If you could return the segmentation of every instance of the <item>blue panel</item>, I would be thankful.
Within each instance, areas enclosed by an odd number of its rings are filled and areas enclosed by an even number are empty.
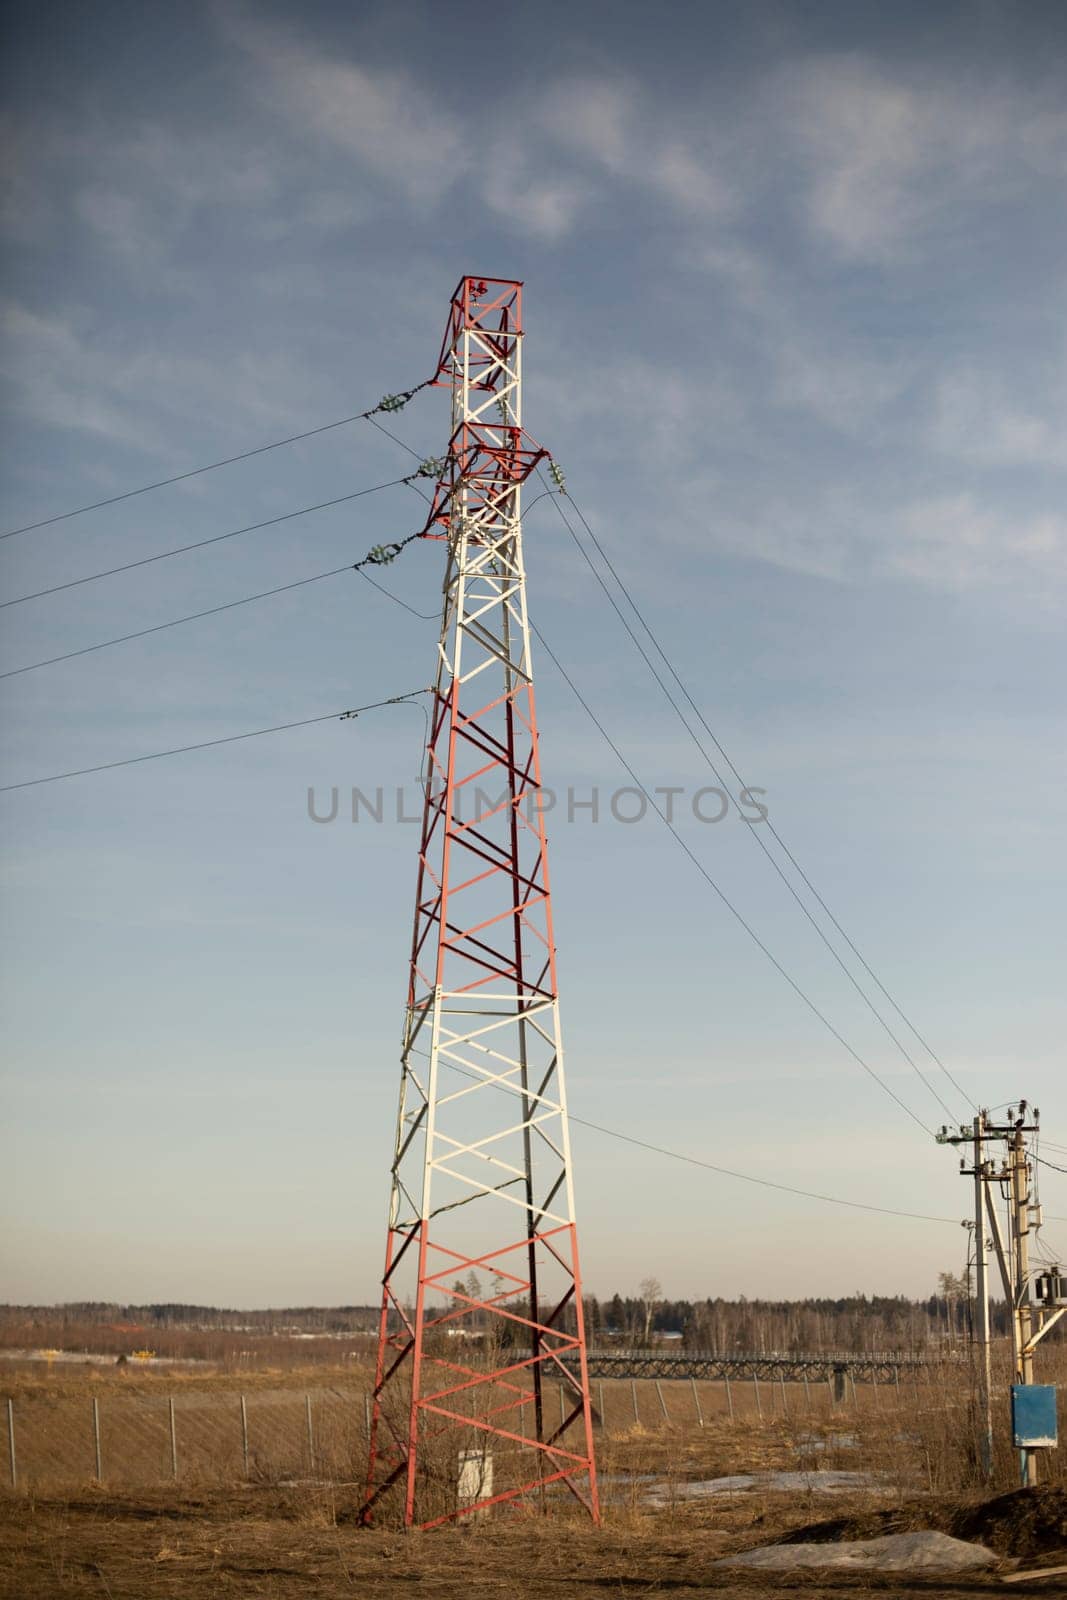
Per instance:
[[[1013,1442],[1016,1447],[1049,1448],[1057,1446],[1057,1422],[1056,1387],[1052,1385],[1013,1385],[1011,1390]]]

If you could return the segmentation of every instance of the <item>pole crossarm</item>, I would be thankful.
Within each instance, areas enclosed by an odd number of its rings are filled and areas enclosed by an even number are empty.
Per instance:
[[[446,546],[442,612],[430,721],[381,1311],[365,1516],[393,1511],[406,1526],[428,1527],[505,1504],[544,1509],[548,1487],[560,1483],[599,1518],[574,1202],[521,522],[522,486],[546,455],[522,425],[522,285],[465,276],[454,295],[434,382],[452,395],[450,439],[423,532]],[[573,1395],[570,1413],[548,1423],[543,1386],[551,1378]]]

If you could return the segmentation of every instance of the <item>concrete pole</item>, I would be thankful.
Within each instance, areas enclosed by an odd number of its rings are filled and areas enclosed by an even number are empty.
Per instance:
[[[1016,1382],[1024,1385],[1033,1384],[1033,1357],[1029,1345],[1032,1332],[1032,1319],[1029,1295],[1029,1169],[1022,1129],[1016,1129],[1012,1138],[1011,1185],[1013,1231],[1016,1244],[1015,1257],[1014,1314],[1017,1331]],[[1037,1459],[1035,1450],[1025,1448],[1022,1453],[1022,1483],[1024,1487],[1034,1487],[1037,1481]]]
[[[983,1475],[988,1479],[992,1472],[992,1410],[990,1312],[988,1274],[988,1247],[985,1217],[985,1169],[983,1143],[984,1114],[980,1113],[973,1121],[974,1143],[976,1297],[975,1336],[978,1345],[977,1358],[979,1433],[979,1457]]]

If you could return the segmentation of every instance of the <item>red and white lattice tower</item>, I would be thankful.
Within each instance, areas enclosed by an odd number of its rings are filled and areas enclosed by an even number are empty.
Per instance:
[[[427,526],[427,534],[447,542],[444,600],[429,744],[373,1410],[365,1518],[385,1513],[422,1528],[499,1504],[539,1509],[565,1488],[598,1519],[592,1424],[577,1243],[521,532],[521,487],[546,454],[524,433],[521,408],[522,284],[465,277],[454,295],[435,381],[452,394],[452,436]]]

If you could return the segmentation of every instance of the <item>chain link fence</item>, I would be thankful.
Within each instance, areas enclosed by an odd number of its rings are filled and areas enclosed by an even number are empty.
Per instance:
[[[210,1484],[318,1479],[336,1481],[357,1480],[365,1466],[368,1434],[368,1398],[365,1392],[320,1389],[307,1391],[254,1389],[247,1392],[193,1392],[171,1395],[110,1393],[74,1399],[33,1395],[5,1400],[7,1488],[19,1491],[97,1482],[138,1489],[176,1480]]]
[[[212,1389],[166,1393],[108,1391],[76,1398],[31,1393],[0,1400],[7,1433],[7,1460],[0,1472],[5,1488],[19,1492],[60,1488],[92,1481],[133,1490],[174,1481],[208,1484],[360,1481],[366,1465],[371,1401],[365,1388],[272,1389],[257,1387],[246,1390]],[[915,1407],[922,1392],[938,1392],[926,1372],[922,1382],[856,1385],[851,1378],[835,1381],[594,1379],[590,1385],[595,1426],[609,1436],[635,1429],[692,1428],[727,1420],[747,1428],[775,1420],[826,1419],[846,1411],[869,1415]],[[560,1385],[545,1385],[545,1420],[563,1419],[573,1401]]]

